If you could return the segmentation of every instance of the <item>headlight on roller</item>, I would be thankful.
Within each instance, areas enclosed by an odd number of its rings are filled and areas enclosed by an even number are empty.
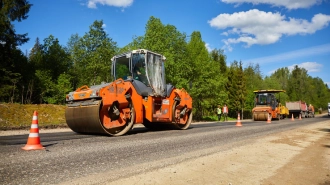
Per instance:
[[[66,96],[66,101],[72,101],[74,99],[72,94],[71,93],[67,95]]]
[[[99,97],[99,90],[95,90],[91,93],[90,97]]]

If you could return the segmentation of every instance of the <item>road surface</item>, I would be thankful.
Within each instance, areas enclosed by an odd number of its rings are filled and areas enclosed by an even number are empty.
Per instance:
[[[270,123],[262,122],[242,121],[242,127],[236,127],[234,122],[193,123],[189,130],[170,130],[150,131],[141,126],[135,128],[126,135],[118,137],[76,134],[67,129],[40,130],[41,143],[47,149],[38,151],[24,151],[20,149],[26,144],[29,131],[1,131],[0,136],[0,181],[4,184],[227,184],[317,184],[321,185],[330,184],[330,172],[329,168],[330,160],[330,118],[326,116],[292,121],[288,119]]]

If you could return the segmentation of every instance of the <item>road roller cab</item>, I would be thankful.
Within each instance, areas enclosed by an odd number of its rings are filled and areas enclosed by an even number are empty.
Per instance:
[[[85,85],[68,94],[66,99],[67,105],[65,116],[68,126],[74,131],[80,133],[89,133],[106,134],[116,136],[123,135],[132,128],[134,124],[142,124],[146,127],[155,129],[166,126],[178,129],[186,129],[190,126],[192,119],[192,99],[185,89],[176,89],[172,84],[166,84],[165,77],[165,68],[164,63],[166,59],[164,56],[148,50],[140,49],[114,56],[112,62],[111,74],[114,81],[112,82],[89,87]]]
[[[276,97],[275,95],[276,93],[285,92],[284,90],[256,90],[255,92],[254,90],[255,96],[255,105],[253,109],[252,110],[252,119],[256,121],[267,121],[269,115],[271,119],[275,119],[279,120],[282,116],[281,115],[281,107],[282,109],[284,108]]]

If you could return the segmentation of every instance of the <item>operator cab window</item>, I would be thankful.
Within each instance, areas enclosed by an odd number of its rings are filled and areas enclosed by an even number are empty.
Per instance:
[[[131,73],[129,69],[129,58],[126,57],[126,56],[122,56],[124,57],[117,58],[115,62],[115,79],[117,79],[121,78],[125,80],[129,78],[131,75]]]
[[[267,94],[263,95],[264,94],[258,94],[256,97],[257,102],[255,103],[258,105],[267,105]]]
[[[141,81],[143,83],[148,86],[149,85],[146,74],[145,54],[141,53],[135,53],[137,54],[133,54],[132,58],[133,74],[133,79]]]

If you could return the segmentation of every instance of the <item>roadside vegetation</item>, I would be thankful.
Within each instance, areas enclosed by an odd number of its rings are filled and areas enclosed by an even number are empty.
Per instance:
[[[40,112],[40,124],[57,124],[63,123],[65,98],[67,93],[74,90],[83,85],[91,85],[103,82],[109,82],[113,80],[110,75],[111,65],[111,58],[116,54],[139,48],[143,48],[163,54],[167,59],[166,64],[166,81],[173,84],[178,88],[185,88],[193,98],[194,116],[195,120],[211,119],[217,105],[227,104],[229,108],[229,117],[236,118],[238,111],[248,119],[254,104],[254,90],[263,89],[284,89],[287,93],[280,93],[280,102],[285,105],[285,101],[296,101],[301,100],[313,105],[317,109],[321,108],[325,110],[330,99],[329,87],[320,78],[309,76],[306,69],[295,66],[293,70],[286,68],[280,68],[269,76],[262,74],[258,63],[251,63],[243,68],[243,61],[228,61],[223,50],[215,48],[208,52],[199,30],[188,34],[180,31],[173,25],[162,23],[160,19],[152,16],[146,23],[144,35],[133,37],[131,42],[121,48],[104,30],[102,20],[95,20],[84,35],[78,35],[73,32],[66,45],[61,45],[55,35],[50,35],[46,38],[37,38],[31,51],[22,51],[17,48],[29,40],[27,33],[16,33],[12,24],[15,21],[23,21],[28,18],[28,12],[33,6],[26,0],[8,0],[2,4],[1,21],[0,36],[0,102],[5,102],[0,105],[0,127],[17,126],[25,125],[17,118],[21,116],[29,123],[33,108]],[[47,106],[43,104],[48,104],[49,107],[59,107],[56,113],[42,113]],[[8,112],[6,108],[7,102],[17,108]],[[21,115],[28,111],[29,115]]]
[[[30,104],[8,103],[0,103],[0,130],[22,129],[26,129],[30,128],[32,121],[33,112],[36,111],[38,112],[38,120],[39,128],[47,128],[62,127],[66,127],[65,116],[65,105],[37,104]]]

